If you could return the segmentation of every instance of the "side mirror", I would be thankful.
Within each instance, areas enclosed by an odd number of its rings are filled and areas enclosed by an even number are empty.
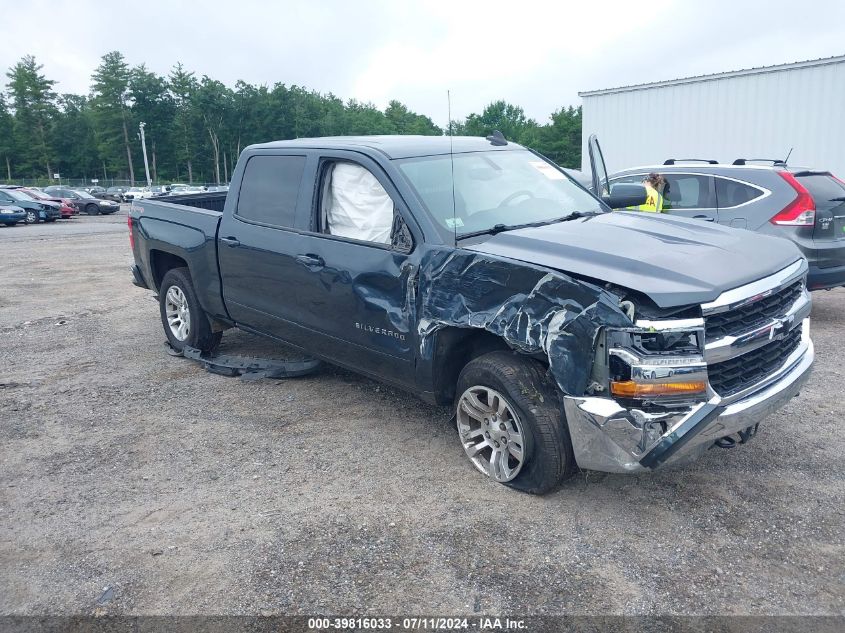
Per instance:
[[[602,196],[602,200],[612,209],[617,209],[645,204],[647,200],[647,190],[643,185],[630,183],[619,183],[612,186],[610,195]]]

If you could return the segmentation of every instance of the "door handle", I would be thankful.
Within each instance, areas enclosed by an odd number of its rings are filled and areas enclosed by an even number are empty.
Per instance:
[[[231,247],[235,247],[240,245],[239,239],[232,237],[220,237],[220,241]]]
[[[322,257],[317,255],[309,254],[300,254],[295,257],[295,260],[299,263],[304,265],[310,268],[320,268],[324,267],[325,263]]]
[[[710,222],[714,222],[715,218],[709,216],[703,215],[696,215],[692,217],[694,218],[692,219],[699,219]]]

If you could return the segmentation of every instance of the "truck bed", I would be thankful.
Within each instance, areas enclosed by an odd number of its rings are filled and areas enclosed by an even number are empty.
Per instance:
[[[167,267],[188,266],[195,281],[197,296],[204,309],[212,316],[225,316],[226,312],[222,301],[216,239],[226,197],[225,192],[206,194],[191,194],[134,201],[130,213],[135,238],[134,253],[144,285],[153,290],[158,290],[163,272]]]
[[[203,193],[174,195],[153,199],[157,201],[166,202],[172,204],[205,209],[222,213],[223,211],[227,194],[226,192],[213,192],[209,193]]]

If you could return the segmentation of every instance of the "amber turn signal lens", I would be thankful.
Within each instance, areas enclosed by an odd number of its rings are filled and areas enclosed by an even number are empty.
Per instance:
[[[650,396],[689,395],[706,392],[706,383],[702,381],[657,383],[651,384],[646,384],[634,382],[635,381],[615,381],[611,382],[611,393],[615,396],[629,398],[638,398]]]

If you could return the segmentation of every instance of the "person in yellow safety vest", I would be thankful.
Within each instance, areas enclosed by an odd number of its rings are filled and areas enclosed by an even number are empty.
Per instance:
[[[642,181],[647,191],[647,199],[645,204],[628,208],[635,210],[660,213],[664,211],[664,191],[667,185],[666,178],[657,173],[651,173]]]

